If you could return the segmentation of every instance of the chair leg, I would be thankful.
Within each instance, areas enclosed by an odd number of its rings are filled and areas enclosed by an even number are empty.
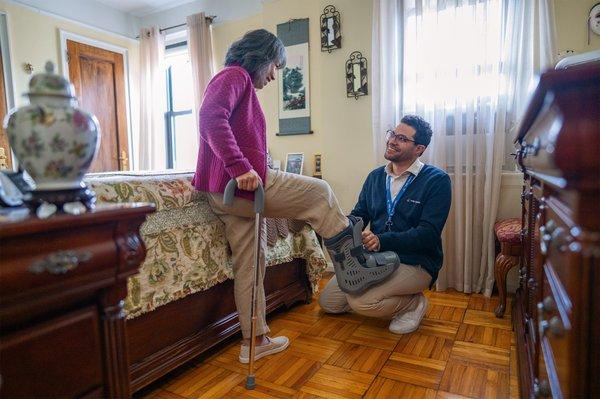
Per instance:
[[[496,282],[498,288],[499,294],[500,303],[495,310],[495,314],[497,318],[503,318],[505,312],[506,306],[506,278],[508,271],[518,263],[514,261],[516,257],[505,255],[501,253],[496,258],[494,269]]]

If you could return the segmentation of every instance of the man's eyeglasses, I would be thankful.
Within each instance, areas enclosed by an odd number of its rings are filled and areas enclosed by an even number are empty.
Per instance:
[[[410,142],[415,143],[417,146],[418,144],[416,141],[405,136],[400,134],[396,134],[393,130],[387,130],[386,133],[386,140],[389,141],[393,139],[404,144]]]

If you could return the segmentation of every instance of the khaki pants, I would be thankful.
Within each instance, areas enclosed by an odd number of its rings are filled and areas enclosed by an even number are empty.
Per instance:
[[[265,205],[263,216],[273,218],[291,218],[308,222],[317,233],[325,238],[333,237],[348,226],[348,220],[339,206],[338,202],[329,184],[322,180],[284,172],[268,170],[265,188]],[[208,193],[208,200],[213,211],[225,225],[227,239],[232,250],[234,281],[234,292],[241,328],[244,338],[250,338],[252,284],[253,274],[252,270],[255,220],[254,216],[253,203],[247,200],[236,198],[232,207],[224,207],[222,194]],[[265,269],[266,231],[264,219],[261,219],[260,256],[259,260],[260,280],[257,295],[257,326],[256,335],[261,335],[269,332],[265,317],[265,297],[263,284]]]
[[[343,292],[339,287],[335,276],[329,281],[319,298],[319,304],[326,313],[342,313],[352,310],[364,316],[382,318],[391,318],[398,314],[413,310],[417,303],[416,296],[429,287],[431,276],[419,266],[401,264],[395,272],[384,282],[370,288],[362,294],[356,295],[350,295]]]

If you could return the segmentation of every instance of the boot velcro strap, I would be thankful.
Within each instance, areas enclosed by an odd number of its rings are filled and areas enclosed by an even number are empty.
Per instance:
[[[343,262],[345,259],[345,254],[342,252],[338,252],[334,254],[334,260],[337,262]]]
[[[353,248],[350,250],[350,255],[354,257],[359,257],[363,256],[363,250],[364,250],[362,246],[358,246]]]

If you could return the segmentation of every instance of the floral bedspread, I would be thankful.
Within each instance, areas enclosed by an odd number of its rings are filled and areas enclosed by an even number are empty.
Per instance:
[[[153,202],[158,210],[149,216],[141,228],[141,234],[146,246],[147,254],[138,274],[128,279],[128,296],[125,303],[128,319],[134,318],[172,301],[196,292],[205,290],[225,280],[233,277],[230,250],[224,235],[224,225],[212,212],[204,195],[195,191],[191,184],[192,173],[126,174],[125,173],[88,175],[86,181],[96,193],[99,202]],[[326,267],[326,261],[313,229],[306,227],[299,232],[277,240],[273,247],[268,247],[266,257],[268,266],[284,263],[296,258],[306,259],[307,271],[314,292]]]

